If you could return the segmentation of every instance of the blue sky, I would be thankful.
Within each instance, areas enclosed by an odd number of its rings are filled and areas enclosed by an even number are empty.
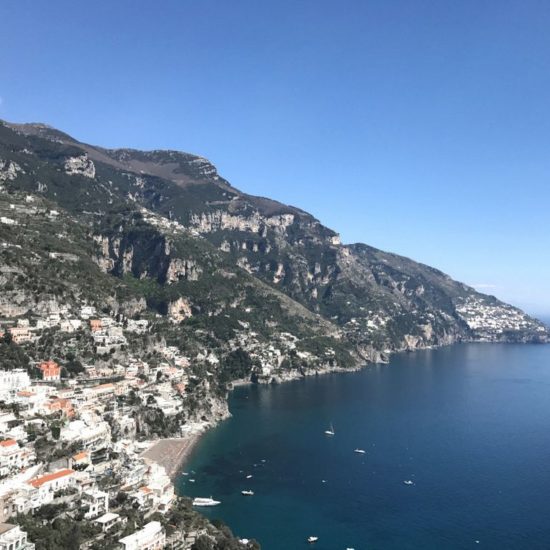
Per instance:
[[[0,117],[12,121],[39,121],[49,123],[84,141],[109,146],[180,149],[209,157],[237,188],[302,207],[342,234],[344,242],[364,242],[436,266],[454,277],[536,313],[550,315],[550,2],[529,0],[333,1],[164,0],[160,2],[129,0],[84,2],[19,0],[0,3],[2,34],[0,53]]]

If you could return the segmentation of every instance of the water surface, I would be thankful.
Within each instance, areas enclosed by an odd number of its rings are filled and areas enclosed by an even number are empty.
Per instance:
[[[252,386],[235,389],[229,402],[233,417],[206,435],[195,450],[186,469],[195,471],[193,484],[183,475],[178,482],[179,490],[190,496],[212,496],[223,502],[220,506],[205,511],[209,517],[223,519],[238,536],[258,538],[265,550],[307,548],[306,538],[311,534],[319,537],[315,550],[355,548],[384,550],[488,548],[493,549],[550,549],[550,346],[490,344],[469,344],[394,356],[390,365],[370,367],[359,372],[321,376],[275,386]],[[332,421],[337,435],[329,437],[323,433]],[[253,489],[254,497],[242,497],[240,490]],[[367,451],[364,456],[353,452],[356,447]],[[404,485],[403,480],[414,480],[413,486]]]

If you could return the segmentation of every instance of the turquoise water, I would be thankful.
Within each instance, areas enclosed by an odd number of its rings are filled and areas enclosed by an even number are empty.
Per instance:
[[[469,344],[394,356],[390,365],[370,367],[359,372],[316,377],[276,386],[253,386],[235,389],[229,402],[233,417],[203,437],[186,468],[196,472],[179,480],[178,489],[189,496],[212,496],[223,502],[220,506],[204,510],[209,517],[223,519],[238,536],[258,538],[265,550],[310,548],[305,541],[310,534],[319,537],[315,550],[360,549],[550,549],[550,346]],[[323,433],[332,421],[337,435],[329,437]],[[253,489],[254,497],[242,497],[240,490]],[[358,447],[367,450],[365,456],[352,452]],[[402,483],[410,478],[414,486]]]

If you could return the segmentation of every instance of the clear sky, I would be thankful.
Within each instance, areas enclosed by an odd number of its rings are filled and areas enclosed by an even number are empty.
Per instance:
[[[0,119],[46,122],[88,142],[109,146],[179,149],[207,156],[237,188],[299,206],[341,233],[344,242],[360,241],[431,264],[464,281],[537,314],[550,314],[550,3],[546,0],[380,0],[376,1],[274,0],[141,0],[47,1],[7,0],[0,2]]]

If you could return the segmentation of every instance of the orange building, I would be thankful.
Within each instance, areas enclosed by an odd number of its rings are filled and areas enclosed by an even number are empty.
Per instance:
[[[46,381],[53,381],[60,380],[61,373],[61,369],[57,363],[51,360],[40,363],[39,368],[42,373],[42,379]]]
[[[90,322],[90,327],[92,332],[96,332],[102,329],[102,324],[101,320],[97,319],[91,319]]]
[[[48,402],[45,406],[46,410],[51,414],[57,411],[62,411],[68,418],[72,418],[75,414],[73,409],[71,400],[67,399],[59,398],[54,398]]]

